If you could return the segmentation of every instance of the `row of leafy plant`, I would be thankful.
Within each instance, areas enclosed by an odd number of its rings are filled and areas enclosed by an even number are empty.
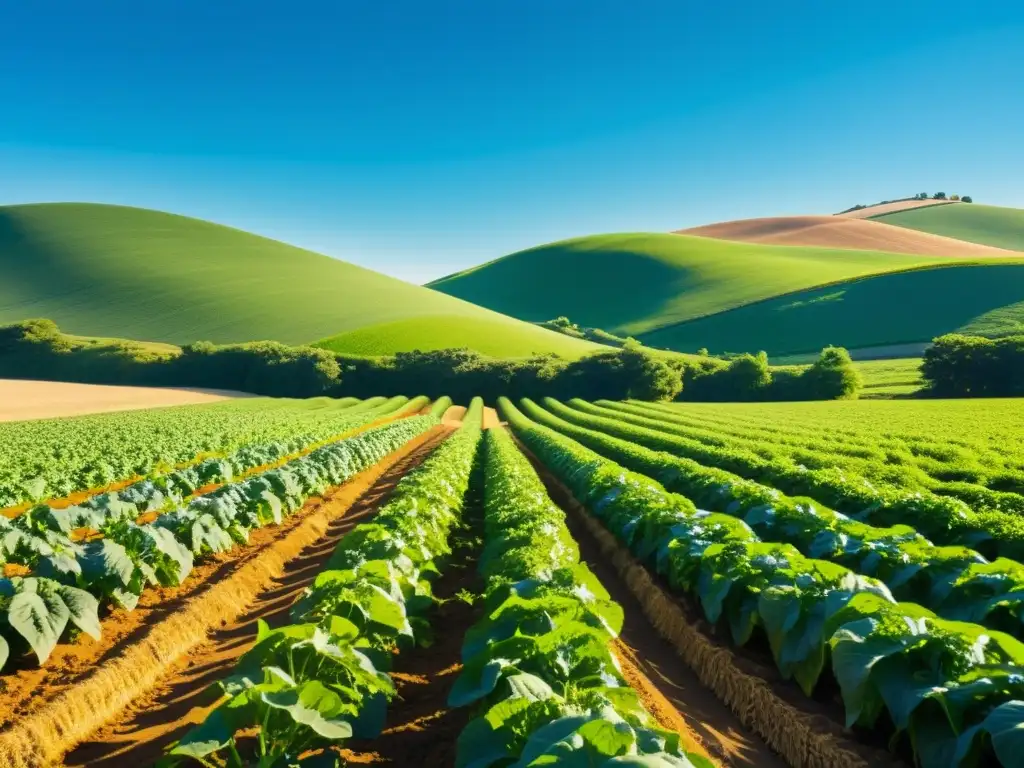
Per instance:
[[[667,489],[685,496],[700,508],[742,518],[763,540],[791,544],[806,556],[836,562],[860,574],[881,579],[898,599],[919,603],[945,618],[975,622],[1024,638],[1024,565],[1002,557],[991,563],[978,552],[965,547],[937,547],[906,524],[881,528],[853,519],[806,498],[791,497],[758,482],[661,451],[657,451],[566,421],[525,398],[519,407],[532,419],[635,471],[655,479]]]
[[[906,446],[899,447],[879,441],[868,445],[859,445],[847,440],[833,444],[819,435],[789,436],[772,431],[769,441],[747,429],[727,431],[717,425],[696,423],[660,405],[629,402],[598,401],[597,405],[626,414],[657,420],[660,429],[724,447],[747,450],[772,460],[789,460],[813,468],[837,467],[863,476],[869,479],[910,489],[921,489],[963,500],[979,511],[990,509],[1024,513],[1024,468],[1013,463],[1013,457],[988,451],[984,457],[991,461],[1002,460],[995,465],[983,466],[977,454],[963,448],[932,442],[914,445],[918,453],[909,452]]]
[[[308,500],[373,465],[416,435],[439,423],[437,416],[430,414],[407,418],[316,449],[281,466],[193,499],[187,506],[161,514],[154,521],[138,525],[135,505],[111,503],[100,520],[94,511],[83,511],[86,520],[74,515],[21,515],[1,536],[10,562],[19,564],[27,574],[0,579],[0,668],[12,652],[28,646],[42,665],[64,633],[72,627],[100,639],[99,607],[109,604],[132,610],[147,586],[177,586],[190,574],[195,560],[246,543],[252,530],[280,522]],[[83,523],[98,525],[98,538],[77,542],[68,534]]]
[[[178,467],[194,464],[207,457],[227,455],[245,446],[304,438],[307,444],[323,440],[344,431],[346,423],[359,411],[375,408],[387,402],[382,396],[366,400],[317,398],[309,401],[245,398],[210,404],[95,414],[69,418],[0,423],[0,509],[56,498],[128,480],[167,473]]]
[[[887,410],[857,412],[858,420],[841,425],[829,413],[810,410],[802,414],[802,419],[793,421],[794,410],[786,410],[769,419],[765,411],[738,411],[731,409],[695,409],[691,406],[630,401],[626,403],[602,400],[595,403],[682,425],[700,428],[718,444],[737,438],[750,438],[777,449],[784,446],[838,456],[870,460],[869,467],[884,472],[905,468],[925,473],[917,476],[924,482],[962,480],[1000,490],[1024,489],[1024,455],[1015,446],[993,441],[990,436],[955,431],[947,424],[921,424],[922,433],[907,431],[886,421]],[[933,407],[932,402],[915,403],[909,413],[927,417],[923,409]],[[894,470],[882,469],[886,464],[894,466]]]
[[[944,620],[917,604],[897,602],[882,581],[857,574],[836,563],[805,557],[794,546],[762,542],[745,522],[729,515],[698,510],[687,498],[669,492],[653,479],[632,472],[560,434],[529,419],[504,398],[499,409],[522,441],[567,485],[579,501],[642,562],[662,576],[673,590],[693,597],[711,624],[725,626],[736,645],[747,644],[756,633],[766,638],[781,676],[794,680],[811,695],[828,667],[840,686],[848,726],[879,727],[885,715],[894,727],[894,742],[906,734],[916,759],[923,768],[1001,764],[1019,766],[1020,734],[1024,732],[1024,645],[1009,635],[969,623]]]
[[[193,463],[175,468],[159,467],[146,477],[119,490],[98,493],[72,506],[51,507],[45,504],[38,504],[25,511],[30,515],[64,517],[81,522],[80,529],[96,529],[110,509],[116,509],[117,516],[127,516],[132,511],[124,505],[133,505],[137,516],[170,509],[185,503],[200,489],[237,480],[243,475],[309,451],[319,445],[339,439],[343,433],[364,425],[386,415],[399,413],[402,408],[417,408],[423,401],[410,402],[408,397],[400,396],[395,398],[364,401],[346,409],[342,418],[340,413],[330,425],[332,431],[325,437],[323,433],[298,435],[268,443],[257,443],[245,445],[221,455],[204,457]],[[0,562],[5,555],[0,550]]]
[[[743,450],[719,447],[631,422],[633,417],[580,401],[570,401],[570,407],[546,397],[543,406],[562,418],[653,449],[662,450],[758,481],[794,496],[806,496],[856,519],[882,526],[908,524],[936,544],[971,547],[989,558],[1003,557],[1024,562],[1024,516],[999,511],[975,512],[962,501],[920,490],[908,490],[871,481],[840,469],[810,469],[788,461],[773,461]]]
[[[231,675],[213,685],[223,699],[204,721],[169,748],[166,766],[196,760],[208,765],[247,766],[336,766],[344,764],[334,748],[350,737],[373,738],[384,728],[388,701],[396,694],[389,673],[392,657],[430,639],[427,613],[433,602],[431,582],[440,572],[450,551],[450,534],[459,522],[480,438],[483,403],[478,399],[471,404],[462,427],[431,454],[421,466],[401,479],[391,498],[372,521],[358,525],[340,540],[328,563],[291,609],[291,624],[273,629],[261,621],[255,644],[239,658]]]
[[[712,765],[706,758],[683,751],[679,734],[660,728],[622,675],[611,645],[623,624],[623,612],[579,557],[579,550],[566,526],[563,512],[551,501],[535,471],[504,430],[492,429],[485,436],[484,491],[484,547],[478,568],[485,581],[485,616],[467,631],[462,651],[464,666],[450,693],[449,705],[474,707],[478,715],[462,730],[457,743],[456,768],[486,768],[499,765],[636,766],[693,768]]]

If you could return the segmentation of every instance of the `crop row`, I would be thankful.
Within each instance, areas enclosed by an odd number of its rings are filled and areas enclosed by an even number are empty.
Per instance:
[[[579,550],[565,524],[564,514],[548,497],[541,481],[504,430],[490,430],[485,438],[484,549],[478,567],[486,582],[484,601],[486,615],[467,632],[462,651],[464,666],[449,695],[450,706],[474,706],[479,714],[468,723],[457,740],[457,768],[487,768],[494,765],[676,766],[682,768],[713,765],[705,757],[683,751],[679,734],[660,728],[622,675],[611,644],[623,625],[623,613],[587,566],[579,562]]]
[[[907,452],[890,449],[880,450],[881,445],[857,449],[844,442],[838,450],[817,436],[798,438],[760,436],[748,429],[730,433],[710,424],[697,423],[652,404],[599,402],[599,406],[633,416],[656,420],[660,429],[717,445],[749,451],[771,460],[791,461],[815,469],[835,467],[861,475],[870,480],[895,485],[910,490],[925,490],[963,500],[978,511],[995,510],[1024,513],[1024,471],[1019,467],[982,467],[975,455],[964,449],[954,451],[950,446],[932,446],[932,455],[943,455],[948,461],[908,456]],[[849,456],[852,451],[863,452],[858,456]]]
[[[117,490],[99,492],[73,505],[56,505],[38,504],[10,517],[14,519],[13,525],[0,518],[0,530],[21,530],[29,533],[34,529],[32,517],[54,518],[65,532],[79,531],[83,533],[100,528],[107,517],[124,518],[150,515],[181,505],[200,490],[240,479],[245,475],[309,452],[317,446],[338,440],[347,432],[387,415],[399,413],[402,408],[414,408],[419,404],[401,396],[386,400],[374,398],[349,408],[330,425],[332,431],[325,437],[322,433],[299,435],[265,444],[248,444],[219,456],[210,456],[174,469],[159,468],[148,476]],[[17,561],[0,544],[0,564]]]
[[[765,413],[749,414],[709,408],[694,410],[674,404],[634,402],[622,405],[638,407],[636,412],[676,423],[713,430],[716,435],[723,437],[753,438],[775,446],[790,445],[801,448],[919,468],[933,478],[940,480],[955,477],[988,485],[998,484],[1000,473],[1024,470],[1024,457],[1010,445],[995,444],[991,441],[960,434],[947,436],[914,434],[887,430],[885,424],[875,424],[866,413],[861,414],[868,428],[841,428],[824,419],[816,426],[804,423],[795,424],[785,418],[790,413],[779,413],[776,419],[767,420]],[[612,401],[602,401],[596,404],[611,406]]]
[[[1024,516],[1002,512],[976,513],[961,501],[923,491],[911,491],[870,481],[839,469],[810,469],[788,462],[767,460],[748,451],[719,447],[627,421],[630,417],[574,399],[570,407],[545,397],[544,406],[562,418],[650,448],[661,450],[758,481],[794,496],[809,497],[828,507],[859,520],[882,526],[908,524],[936,544],[971,547],[989,558],[1003,557],[1024,562]]]
[[[733,516],[697,510],[690,500],[667,491],[653,479],[636,474],[548,428],[531,421],[504,398],[499,403],[502,414],[525,444],[567,485],[579,501],[642,562],[662,576],[673,590],[693,596],[711,624],[726,624],[735,643],[746,644],[756,631],[766,638],[780,673],[810,695],[829,666],[842,694],[848,726],[877,727],[884,712],[898,734],[906,732],[919,764],[926,767],[978,765],[993,755],[1004,765],[1019,765],[1013,737],[1024,728],[1024,678],[1018,672],[1024,661],[1024,645],[1009,635],[969,623],[944,620],[917,604],[896,602],[883,582],[855,573],[836,563],[805,557],[794,546],[762,542],[747,524]]]
[[[700,508],[741,518],[764,540],[794,545],[804,556],[836,562],[860,574],[881,579],[897,598],[921,604],[945,618],[976,622],[1024,638],[1021,614],[1024,607],[1024,565],[1004,558],[989,563],[981,554],[965,547],[937,547],[909,526],[878,527],[857,521],[806,498],[791,497],[765,485],[661,451],[657,451],[581,426],[593,420],[582,415],[578,424],[569,422],[525,399],[520,406],[528,417],[635,471],[657,480],[668,490],[682,494]]]
[[[945,468],[940,479],[933,478],[922,469],[899,462],[900,455],[887,452],[884,456],[868,458],[853,458],[812,444],[817,441],[807,440],[799,447],[787,447],[775,441],[748,435],[727,435],[706,425],[695,426],[679,421],[673,414],[666,414],[664,410],[634,403],[615,403],[603,400],[600,406],[632,424],[653,428],[678,436],[756,455],[771,462],[807,467],[811,469],[839,469],[853,476],[911,491],[923,491],[959,499],[970,505],[977,511],[1000,511],[1024,514],[1024,497],[1018,493],[988,488],[978,482],[984,473],[980,468],[962,464]],[[1018,491],[1024,487],[1024,472],[1005,468],[983,479],[987,482],[1008,486]]]
[[[170,749],[170,764],[192,760],[231,766],[341,765],[340,756],[329,748],[351,737],[372,738],[381,732],[394,688],[388,674],[393,654],[409,650],[429,632],[426,615],[433,602],[431,584],[450,553],[449,536],[459,520],[481,434],[482,400],[471,403],[462,427],[415,470],[401,479],[392,497],[371,522],[358,525],[339,542],[327,566],[291,610],[292,624],[274,629],[261,622],[255,645],[239,658],[232,675],[216,684],[223,699],[207,718]]]
[[[28,645],[42,664],[70,624],[98,639],[100,633],[98,613],[101,602],[133,609],[146,586],[177,586],[189,575],[195,559],[246,543],[252,530],[278,523],[308,500],[372,465],[416,435],[439,423],[435,414],[407,418],[316,449],[282,465],[193,499],[187,506],[158,515],[152,522],[138,524],[134,505],[124,504],[124,515],[107,514],[98,530],[99,538],[75,542],[66,529],[73,518],[50,515],[22,515],[3,535],[6,549],[31,575],[0,578],[0,667],[7,660],[11,645]]]
[[[164,472],[211,457],[229,453],[247,445],[266,444],[303,437],[308,444],[342,432],[345,422],[360,409],[377,407],[386,401],[382,397],[360,402],[353,397],[338,401],[327,398],[304,400],[253,398],[211,404],[99,414],[72,418],[0,423],[0,509],[45,499],[65,497],[74,493]]]

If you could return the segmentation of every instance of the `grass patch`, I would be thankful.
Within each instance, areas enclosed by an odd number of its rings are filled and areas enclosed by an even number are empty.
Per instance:
[[[761,302],[640,335],[642,343],[692,352],[706,346],[713,353],[763,349],[774,357],[815,351],[830,343],[853,349],[928,341],[941,334],[958,331],[993,337],[1008,335],[1019,330],[1024,321],[1024,260],[998,261],[985,266],[955,266],[914,270],[844,282],[841,292],[834,285]]]
[[[1024,209],[972,204],[963,204],[932,206],[879,215],[871,218],[888,224],[986,245],[1018,251],[1024,251]]]
[[[664,326],[712,314],[754,302],[853,277],[944,262],[949,259],[882,252],[740,243],[687,235],[644,233],[592,236],[559,242],[523,251],[431,283],[429,287],[534,323],[564,314],[581,326],[598,327],[616,334],[638,336]]]

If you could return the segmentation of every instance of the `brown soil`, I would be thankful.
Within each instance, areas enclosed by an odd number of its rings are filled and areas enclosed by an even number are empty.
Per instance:
[[[4,729],[0,734],[0,765],[50,765],[61,753],[110,720],[190,658],[215,626],[232,626],[258,598],[263,599],[279,578],[287,580],[307,555],[307,548],[330,534],[329,523],[345,515],[369,489],[383,488],[428,454],[450,431],[440,426],[410,442],[322,499],[313,499],[281,526],[254,531],[249,545],[210,558],[196,568],[181,587],[147,590],[134,612],[115,610],[103,622],[103,638],[98,642],[84,636],[75,644],[59,646],[44,669],[24,669],[5,677],[6,686],[0,697]],[[131,739],[145,743],[138,732]],[[302,570],[311,577],[316,571]]]
[[[677,233],[727,240],[780,245],[813,246],[843,249],[873,250],[909,254],[960,258],[1021,256],[1020,253],[895,226],[880,221],[839,216],[794,216],[789,217],[759,218],[726,222],[682,230]]]
[[[53,418],[95,413],[214,402],[237,397],[253,397],[254,395],[238,392],[176,388],[115,386],[32,380],[0,380],[0,421],[10,421]]]
[[[399,695],[389,706],[386,728],[381,735],[371,740],[350,742],[342,752],[346,760],[353,764],[391,765],[400,768],[407,766],[428,766],[432,768],[454,768],[457,739],[473,713],[471,707],[449,708],[447,702],[449,692],[461,670],[461,647],[466,631],[480,616],[480,602],[472,605],[454,596],[462,590],[479,592],[481,582],[475,570],[477,551],[465,541],[460,541],[442,576],[434,585],[434,594],[444,600],[429,620],[436,633],[435,642],[430,648],[417,648],[398,656],[393,675]],[[476,522],[479,518],[479,507],[467,505],[466,519]]]
[[[648,674],[700,735],[708,749],[727,765],[787,765],[843,767],[900,766],[900,762],[882,749],[849,737],[842,725],[842,710],[835,703],[808,699],[793,683],[781,680],[770,659],[746,648],[737,649],[719,642],[699,611],[686,600],[669,594],[573,497],[571,493],[524,448],[541,475],[552,497],[567,510],[570,528],[580,545],[581,553],[615,599],[627,610],[622,639],[629,644],[631,619],[643,625],[635,630],[648,645],[636,654],[646,664],[655,659]],[[658,659],[651,654],[660,647],[671,657]],[[784,761],[767,745],[769,741],[789,758]]]
[[[905,210],[940,205],[959,204],[958,201],[924,200],[907,200],[871,206],[837,215],[842,217],[862,219]]]
[[[467,409],[465,406],[452,405],[446,410],[442,417],[442,423],[457,427],[461,425]]]
[[[500,418],[496,410],[490,407],[485,407],[483,417],[483,428],[488,429],[500,426],[501,423]]]

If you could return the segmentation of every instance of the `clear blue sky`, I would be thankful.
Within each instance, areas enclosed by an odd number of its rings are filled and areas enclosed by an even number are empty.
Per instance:
[[[1024,208],[1024,2],[891,0],[883,5],[839,0],[664,0],[486,0],[282,2],[187,0],[36,0],[6,4],[0,24],[0,203],[60,200],[102,201],[165,209],[250,229],[417,282],[542,242],[594,232],[676,229],[726,219],[769,215],[832,212],[856,203],[939,189]]]

